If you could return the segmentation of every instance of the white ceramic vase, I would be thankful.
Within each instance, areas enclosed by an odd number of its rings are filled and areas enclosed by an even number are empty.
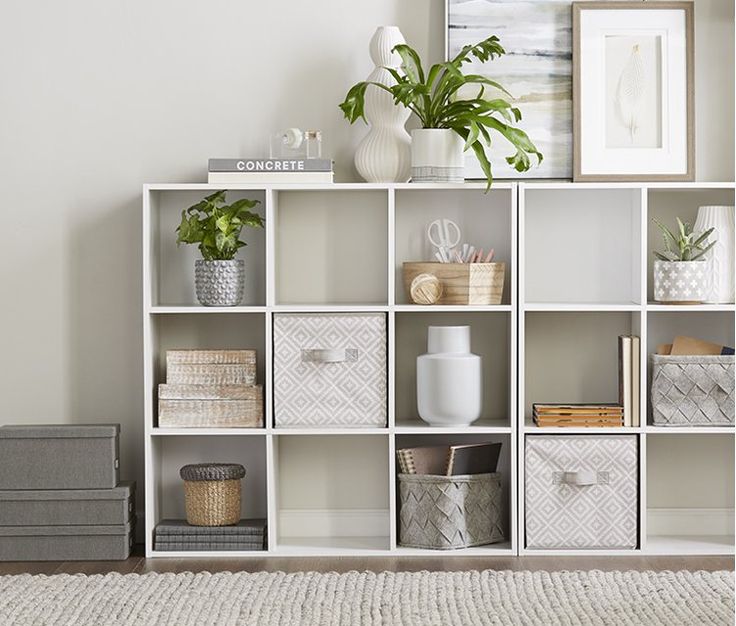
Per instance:
[[[402,106],[396,106],[391,95],[378,87],[368,86],[365,93],[364,115],[370,126],[369,132],[358,146],[355,156],[355,165],[358,172],[367,182],[406,182],[410,174],[410,137],[404,126],[410,114],[409,110]],[[371,40],[369,48],[371,58],[376,66],[366,80],[390,86],[396,82],[386,68],[400,69],[401,61],[399,55],[391,52],[395,45],[406,42],[397,26],[380,26],[376,31]]]
[[[450,129],[414,129],[411,134],[411,172],[412,182],[439,182],[460,183],[464,182],[464,158],[463,153],[464,141],[457,133]]]
[[[469,425],[480,417],[482,408],[482,357],[470,353],[470,326],[429,326],[428,331],[428,353],[417,357],[417,402],[419,417],[432,426],[458,426]]]
[[[706,290],[704,301],[708,303],[734,303],[734,206],[701,206],[698,211],[697,218],[693,228],[694,232],[701,233],[712,227],[715,229],[709,240],[716,241],[715,245],[705,256],[706,270]]]
[[[703,302],[706,296],[707,277],[708,271],[705,260],[672,262],[657,260],[654,263],[654,300],[658,302],[677,304],[696,303]]]

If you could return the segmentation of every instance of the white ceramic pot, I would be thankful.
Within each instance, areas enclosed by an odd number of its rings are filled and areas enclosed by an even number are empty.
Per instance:
[[[734,206],[701,206],[698,211],[697,218],[693,228],[694,232],[701,233],[713,227],[715,229],[708,241],[716,241],[715,246],[704,256],[707,269],[706,278],[706,293],[703,301],[710,303],[734,303]]]
[[[432,426],[458,426],[469,425],[480,417],[482,408],[482,357],[470,353],[470,326],[429,326],[428,331],[428,353],[417,357],[417,402],[419,417]]]
[[[411,172],[412,182],[441,182],[460,183],[464,182],[464,159],[463,152],[464,142],[461,136],[449,129],[414,129],[411,134]]]
[[[654,261],[654,300],[658,302],[671,303],[699,303],[704,301],[707,293],[707,265],[705,261],[672,262],[658,260]]]

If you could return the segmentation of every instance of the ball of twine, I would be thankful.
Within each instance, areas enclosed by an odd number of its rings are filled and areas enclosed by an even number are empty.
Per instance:
[[[435,275],[427,273],[423,273],[416,276],[412,281],[410,287],[410,297],[415,304],[420,304],[427,305],[436,304],[440,299],[442,295],[442,283]]]

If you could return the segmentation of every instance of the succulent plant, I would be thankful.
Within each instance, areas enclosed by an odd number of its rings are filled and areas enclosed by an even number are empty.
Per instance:
[[[682,262],[702,260],[703,255],[715,245],[716,241],[706,242],[713,231],[713,227],[702,233],[695,233],[689,223],[683,223],[681,219],[677,217],[678,232],[675,234],[658,220],[653,218],[654,223],[661,229],[664,245],[664,252],[653,251],[654,256],[660,260],[670,262]]]

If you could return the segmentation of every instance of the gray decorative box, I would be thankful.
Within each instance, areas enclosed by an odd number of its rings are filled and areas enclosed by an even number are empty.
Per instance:
[[[503,516],[501,474],[494,473],[454,476],[399,474],[400,519],[399,542],[401,546],[446,550],[489,544],[505,540],[502,525]]]
[[[254,551],[266,549],[267,537],[265,519],[248,519],[242,520],[235,525],[210,527],[189,525],[185,520],[163,520],[156,527],[154,532],[155,540],[155,550],[160,551]]]
[[[112,489],[72,490],[8,490],[0,491],[0,526],[53,526],[76,525],[122,525],[135,522],[135,482],[124,482]]]
[[[102,489],[116,487],[119,481],[119,424],[109,425],[66,425],[0,426],[0,489],[37,490],[60,489]]]
[[[525,526],[527,547],[547,549],[590,548],[633,549],[637,546],[638,524],[638,435],[555,435],[527,435],[525,446]]]
[[[734,426],[735,403],[734,398],[735,377],[734,355],[697,356],[663,355],[651,355],[651,399],[653,424],[660,426]]]
[[[76,560],[124,560],[129,557],[133,543],[134,525],[65,526],[45,526],[23,527],[16,526],[0,527],[0,561],[53,561]]]

